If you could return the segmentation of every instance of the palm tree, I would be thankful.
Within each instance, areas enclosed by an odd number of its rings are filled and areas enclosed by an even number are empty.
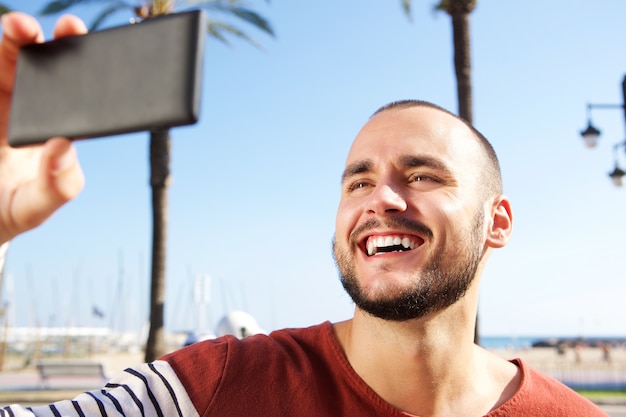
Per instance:
[[[451,18],[452,22],[454,53],[454,65],[457,83],[458,115],[471,123],[473,122],[472,90],[471,75],[471,60],[470,39],[469,16],[476,6],[477,0],[442,0],[437,7],[440,10],[444,10]]]
[[[164,327],[166,240],[168,204],[167,193],[170,176],[170,135],[168,129],[150,131],[150,156],[153,222],[152,257],[150,303],[150,328],[145,351],[145,362],[153,361],[167,352]],[[211,11],[230,16],[243,21],[274,37],[273,28],[262,16],[243,6],[243,0],[202,0],[192,2],[195,7],[207,9],[209,15],[207,21],[207,31],[208,35],[228,44],[227,35],[238,37],[258,47],[260,45],[254,39],[238,28],[223,21],[213,20]],[[175,0],[154,0],[143,2],[139,0],[132,2],[116,0],[99,0],[105,7],[92,23],[90,29],[97,29],[109,17],[116,12],[127,10],[140,19],[147,19],[156,16],[173,12]],[[39,14],[46,15],[61,13],[69,8],[86,2],[86,0],[54,0],[47,4]]]
[[[5,4],[0,4],[0,15],[1,15],[10,11],[12,10],[7,6],[3,5]]]
[[[476,6],[478,0],[441,0],[434,9],[444,11],[451,17],[453,34],[454,60],[454,66],[457,84],[458,115],[470,123],[474,122],[473,121],[472,88],[471,77],[471,56],[470,41],[469,16]],[[411,12],[411,0],[402,0],[402,6],[406,15],[410,18]],[[474,336],[474,342],[479,345],[480,339],[477,315]]]
[[[478,0],[441,0],[434,8],[445,12],[451,17],[453,34],[454,60],[454,66],[457,83],[458,115],[472,124],[473,119],[472,93],[471,72],[471,56],[470,41],[469,16],[476,6]],[[411,11],[411,0],[402,0],[402,6],[406,14],[410,19]]]

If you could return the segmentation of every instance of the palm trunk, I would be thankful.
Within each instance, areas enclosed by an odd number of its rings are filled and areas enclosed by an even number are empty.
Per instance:
[[[456,11],[451,15],[453,30],[454,56],[454,65],[457,83],[458,111],[459,116],[471,123],[473,122],[472,93],[471,74],[471,57],[469,27],[469,13],[460,11]]]
[[[152,192],[153,227],[152,258],[151,286],[150,299],[150,327],[145,352],[145,362],[152,362],[167,352],[164,325],[165,284],[166,244],[168,208],[167,191],[169,185],[170,137],[168,130],[151,131],[150,148],[151,182]]]
[[[451,17],[452,22],[454,53],[454,66],[457,83],[458,115],[469,123],[473,123],[472,89],[471,76],[471,57],[470,40],[469,17],[474,5],[473,1],[462,0],[448,10]],[[477,313],[474,331],[474,343],[480,345],[479,318]]]

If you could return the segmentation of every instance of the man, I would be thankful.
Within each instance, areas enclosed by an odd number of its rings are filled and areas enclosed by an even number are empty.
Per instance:
[[[361,129],[350,150],[343,175],[333,248],[342,283],[355,302],[354,318],[343,323],[325,323],[305,329],[287,329],[239,340],[231,336],[199,343],[172,353],[155,362],[128,369],[112,379],[103,390],[82,394],[74,400],[28,410],[13,406],[0,415],[46,415],[325,416],[603,416],[602,410],[559,383],[534,371],[518,360],[508,362],[473,344],[480,275],[492,250],[506,245],[513,229],[510,202],[502,193],[499,165],[492,147],[478,131],[449,112],[426,102],[403,101],[381,108]],[[1,177],[2,196],[0,235],[4,241],[37,224],[80,190],[83,178],[69,143],[57,139],[44,147],[38,176],[17,184],[22,165]],[[4,18],[5,37],[0,51],[3,79],[2,113],[6,118],[16,46],[38,39],[33,24],[26,16],[12,15]],[[57,35],[83,31],[78,22],[64,17],[57,29]],[[18,153],[6,147],[5,120],[0,168]]]

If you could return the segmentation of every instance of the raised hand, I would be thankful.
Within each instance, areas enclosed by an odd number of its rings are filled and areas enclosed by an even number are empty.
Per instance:
[[[17,235],[39,225],[55,212],[59,207],[76,196],[81,190],[84,184],[84,177],[78,161],[75,149],[69,140],[62,138],[53,138],[42,145],[19,148],[9,147],[7,140],[7,131],[17,56],[20,46],[44,41],[43,32],[39,24],[33,17],[17,12],[2,15],[3,36],[0,45],[0,244],[8,241]],[[54,30],[54,38],[86,33],[87,29],[81,20],[73,16],[66,15],[59,19]]]

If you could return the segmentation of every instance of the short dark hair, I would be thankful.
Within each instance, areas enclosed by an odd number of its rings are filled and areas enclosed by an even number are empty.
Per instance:
[[[460,121],[469,128],[476,138],[484,151],[488,164],[484,172],[484,177],[487,187],[486,191],[495,195],[501,194],[503,190],[501,170],[498,158],[492,145],[483,134],[470,123],[462,118],[442,107],[427,101],[408,99],[391,102],[381,107],[372,114],[372,117],[384,111],[395,109],[401,109],[415,107],[429,107],[443,112],[450,115]]]

